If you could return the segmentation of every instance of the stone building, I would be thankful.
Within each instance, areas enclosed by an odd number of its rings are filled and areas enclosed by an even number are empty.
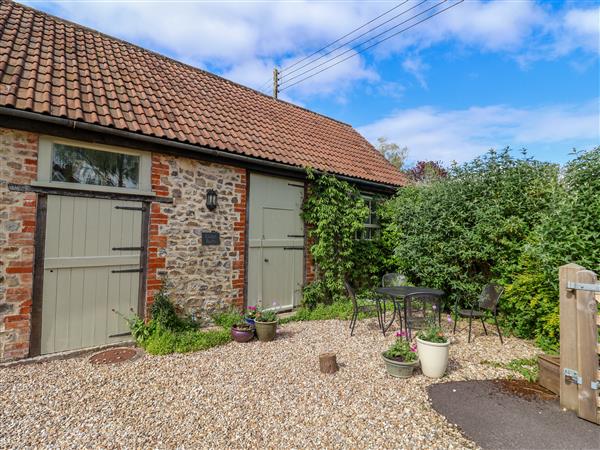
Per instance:
[[[100,33],[8,1],[0,1],[0,361],[110,344],[127,338],[125,322],[115,312],[144,315],[166,275],[171,297],[183,310],[200,318],[229,305],[277,304],[282,310],[299,304],[302,285],[313,276],[300,215],[307,167],[332,173],[356,184],[364,192],[393,192],[404,179],[364,138],[348,125],[263,94],[214,75]]]

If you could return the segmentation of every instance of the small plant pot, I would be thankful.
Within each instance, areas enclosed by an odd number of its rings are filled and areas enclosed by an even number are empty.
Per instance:
[[[267,342],[271,341],[275,338],[277,325],[277,321],[269,322],[264,322],[256,321],[255,323],[257,338],[258,336],[259,341],[263,342]]]
[[[423,374],[430,378],[441,378],[445,373],[447,368],[450,342],[442,343],[435,343],[421,340],[420,338],[417,338],[417,350]]]
[[[231,329],[231,335],[234,341],[241,343],[243,343],[248,342],[253,339],[254,335],[254,330],[250,329],[251,330],[245,329],[239,329],[234,325]]]
[[[411,362],[402,362],[387,358],[383,352],[382,357],[384,361],[387,373],[392,377],[401,378],[410,378],[413,374],[414,370],[419,364],[419,360]]]
[[[244,321],[248,324],[254,327],[255,325],[255,320],[250,318],[244,318]]]

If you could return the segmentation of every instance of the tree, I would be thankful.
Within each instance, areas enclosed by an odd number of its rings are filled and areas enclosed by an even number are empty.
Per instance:
[[[394,166],[400,170],[402,170],[408,154],[408,147],[404,147],[400,148],[398,144],[387,141],[389,140],[385,137],[380,137],[377,139],[378,143],[377,150]]]
[[[407,174],[411,180],[417,183],[428,183],[448,176],[448,172],[442,165],[441,161],[418,161],[412,169],[407,170]]]

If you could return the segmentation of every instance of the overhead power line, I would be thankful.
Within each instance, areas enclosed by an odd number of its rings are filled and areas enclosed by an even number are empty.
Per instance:
[[[374,40],[401,26],[422,15],[436,8],[449,0],[442,0],[438,3],[437,3],[431,7],[424,10],[393,26],[346,50],[331,58],[287,79],[281,83],[282,86],[291,81],[298,78],[323,66],[334,60],[339,58],[350,52],[357,50],[365,44]],[[428,1],[424,0],[408,10],[413,9]]]
[[[322,72],[331,68],[378,45],[430,19],[464,2],[464,0],[459,0],[459,1],[445,8],[438,11],[427,17],[422,19],[415,23],[389,36],[384,38],[365,48],[350,55],[345,58],[330,65],[321,70],[284,87],[280,91],[286,90],[287,89],[317,75]],[[332,60],[337,59],[341,54],[327,61],[327,62],[331,62]],[[438,6],[448,0],[445,0],[434,6]],[[416,17],[422,14],[418,14],[412,18]],[[312,69],[307,72],[313,71]],[[429,8],[430,11],[433,8]]]
[[[409,1],[410,0],[405,0],[405,1],[397,5],[381,14],[368,22],[353,30],[343,36],[305,57],[295,62],[289,66],[282,68],[280,72],[286,71],[294,67],[304,61],[318,54],[322,51],[326,49],[358,31],[359,30],[376,21],[382,17],[386,15],[395,10]],[[365,32],[350,41],[357,39],[365,34]],[[389,20],[383,23],[377,26],[385,25],[384,24],[389,22]],[[304,67],[304,64],[301,68],[295,69],[292,73]],[[391,20],[399,16],[394,16]],[[366,33],[373,31],[371,30],[367,31]],[[325,56],[328,54],[321,56],[321,58]]]

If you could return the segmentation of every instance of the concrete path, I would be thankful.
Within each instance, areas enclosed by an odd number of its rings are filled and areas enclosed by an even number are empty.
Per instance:
[[[574,413],[561,411],[557,400],[526,399],[500,389],[499,384],[489,381],[468,381],[444,383],[431,385],[428,389],[433,408],[446,417],[448,421],[458,426],[470,438],[485,449],[600,449],[600,427],[576,417]]]

